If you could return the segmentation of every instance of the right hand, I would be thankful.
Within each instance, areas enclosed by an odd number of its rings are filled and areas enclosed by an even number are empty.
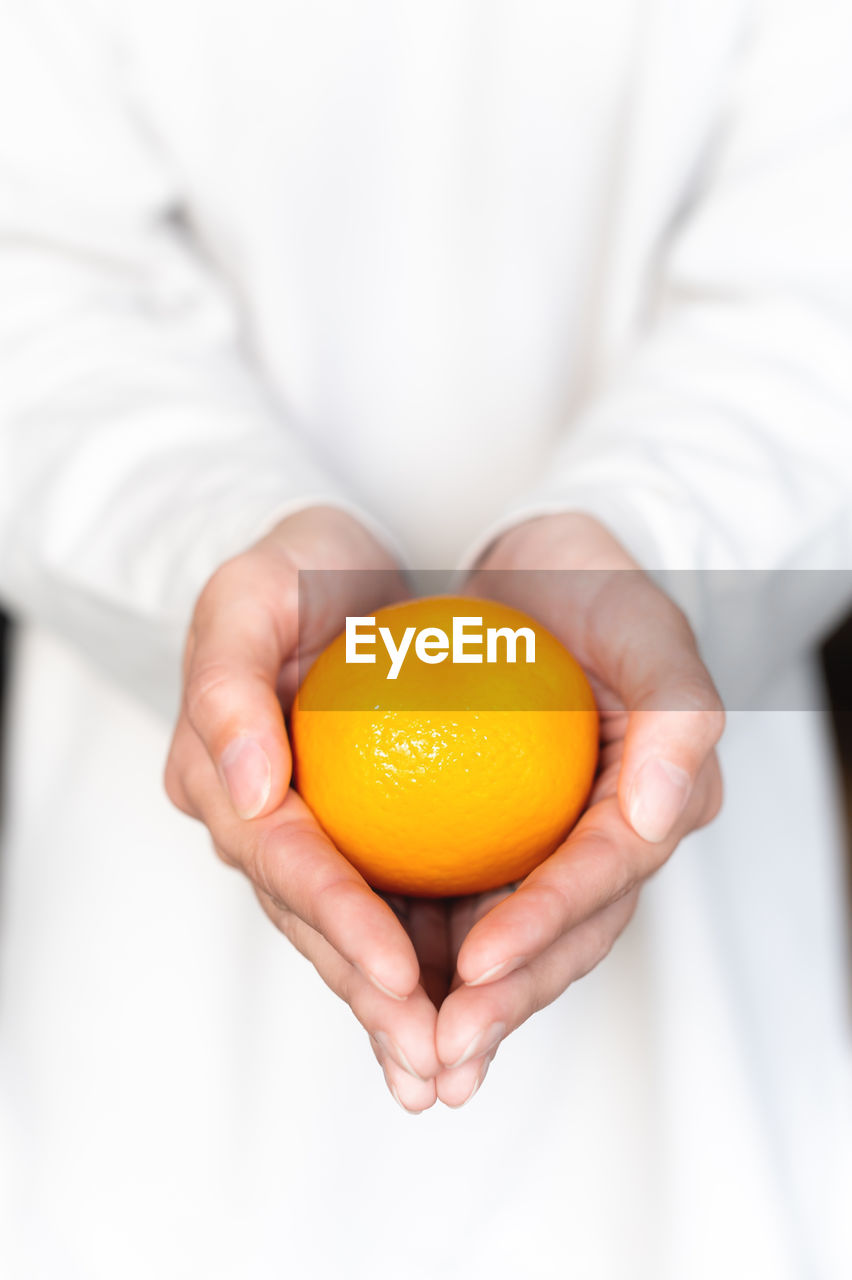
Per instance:
[[[305,569],[390,570],[385,574],[352,572],[344,577],[345,588],[329,594],[303,623],[303,658],[319,652],[343,628],[346,614],[366,614],[404,593],[404,584],[388,554],[356,520],[337,509],[316,507],[285,518],[263,539],[219,568],[204,588],[195,607],[186,647],[182,703],[167,762],[164,785],[173,804],[208,827],[217,855],[250,878],[260,903],[274,924],[312,963],[328,986],[347,1002],[368,1033],[392,1094],[406,1109],[420,1112],[436,1100],[435,1078],[441,1068],[435,1049],[436,1008],[420,981],[420,966],[413,942],[395,913],[333,846],[295,791],[290,789],[291,759],[282,708],[293,698],[298,677],[298,572]]]

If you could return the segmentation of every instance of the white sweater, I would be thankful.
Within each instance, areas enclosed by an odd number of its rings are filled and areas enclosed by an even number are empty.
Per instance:
[[[843,1098],[848,1068],[838,836],[818,715],[735,713],[724,753],[729,800],[722,820],[688,844],[647,891],[638,918],[602,969],[510,1039],[471,1108],[408,1120],[385,1097],[363,1034],[207,851],[204,833],[170,809],[159,786],[189,609],[207,574],[287,512],[322,500],[356,511],[413,566],[464,565],[496,532],[530,513],[581,508],[599,515],[649,568],[852,568],[852,9],[846,0],[239,0],[0,0],[0,593],[21,621],[10,728],[0,956],[0,1116],[12,1186],[0,1209],[0,1273],[14,1277],[334,1277],[579,1276],[582,1280],[840,1277],[849,1263]],[[819,705],[801,657],[839,607],[836,586],[788,621],[782,703]]]

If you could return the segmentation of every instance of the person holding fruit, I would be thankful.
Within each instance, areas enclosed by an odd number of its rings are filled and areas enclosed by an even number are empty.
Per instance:
[[[839,0],[663,4],[297,4],[0,0],[0,592],[16,623],[8,712],[0,931],[0,1274],[48,1277],[506,1277],[675,1280],[724,1275],[839,1278],[848,1267],[849,1061],[841,834],[812,645],[850,600],[821,578],[761,649],[703,596],[716,571],[849,569],[852,558],[849,227],[852,223],[852,20]],[[598,739],[581,747],[590,774],[565,827],[516,879],[472,892],[404,892],[367,881],[321,823],[296,694],[304,665],[360,619],[414,595],[426,569],[444,569],[472,614],[519,610],[578,663]],[[489,802],[507,849],[526,846],[533,775],[505,770]],[[430,806],[391,859],[434,875],[448,852]],[[711,658],[729,637],[748,696],[725,709]],[[326,571],[340,586],[300,609],[300,578]],[[542,766],[540,811],[566,801]],[[658,575],[685,570],[688,590],[676,603]],[[378,819],[350,785],[349,818]],[[328,774],[340,796],[346,765]]]

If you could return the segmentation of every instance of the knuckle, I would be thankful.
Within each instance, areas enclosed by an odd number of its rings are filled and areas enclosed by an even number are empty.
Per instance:
[[[232,672],[221,663],[210,662],[193,668],[190,672],[185,686],[184,703],[187,715],[193,726],[197,728],[211,716],[215,716],[226,709],[227,699],[227,692],[232,682]]]
[[[524,898],[534,909],[539,918],[551,918],[555,929],[561,930],[571,918],[574,909],[569,895],[555,879],[530,884],[524,891]]]
[[[678,712],[678,723],[683,726],[680,732],[700,749],[703,756],[718,743],[725,729],[726,717],[724,708],[719,695],[710,681],[699,677],[690,677],[670,686],[665,692],[665,702],[658,710]]]
[[[634,915],[640,892],[635,886],[630,892],[614,903],[597,917],[587,922],[583,942],[578,953],[576,967],[571,979],[573,983],[591,972],[608,957],[619,937]]]
[[[719,695],[714,688],[712,703],[707,712],[710,718],[710,729],[712,736],[713,745],[717,744],[724,733],[727,721],[726,712]]]
[[[193,613],[192,627],[196,633],[201,633],[224,614],[239,608],[246,623],[245,611],[254,612],[266,623],[269,617],[297,615],[299,602],[298,570],[281,550],[262,542],[224,561],[208,579],[198,596]]]
[[[335,877],[320,888],[316,897],[317,906],[322,907],[323,911],[342,919],[349,913],[350,907],[355,908],[362,902],[362,890],[358,883],[343,877]]]
[[[265,894],[282,910],[292,910],[294,901],[300,896],[292,891],[298,886],[299,871],[298,840],[302,828],[297,823],[287,828],[286,840],[278,828],[274,827],[257,831],[249,831],[241,842],[240,864],[244,872],[259,891]]]
[[[700,736],[708,751],[715,747],[719,741],[724,731],[726,719],[725,712],[717,693],[713,689],[706,701],[705,707],[699,712],[700,718]]]
[[[698,826],[705,826],[715,820],[722,808],[724,797],[724,788],[721,773],[717,762],[714,758],[710,781],[707,787],[699,818]]]
[[[634,913],[635,907],[635,897],[628,897],[626,910],[619,917],[617,922],[610,919],[602,919],[595,924],[590,950],[590,970],[594,968],[609,956],[619,935]]]
[[[523,972],[523,993],[520,1006],[523,1011],[522,1021],[542,1011],[546,1006],[548,1002],[545,996],[540,975],[528,968]]]
[[[290,910],[267,898],[270,913],[274,913],[274,922],[277,928],[282,934],[301,954],[306,955],[306,941],[298,919]]]
[[[209,618],[233,592],[239,588],[244,579],[250,553],[242,552],[220,564],[207,580],[198,597],[194,612],[194,621],[199,626],[203,626]]]
[[[358,1010],[358,997],[360,985],[357,980],[358,974],[348,965],[342,972],[339,978],[337,994],[341,1000],[351,1008],[369,1034],[369,1028]]]
[[[597,880],[595,901],[601,904],[613,904],[632,890],[644,869],[637,866],[635,853],[625,841],[613,840],[608,834],[591,827],[583,836],[588,842],[587,846],[591,866],[597,870]]]
[[[268,839],[261,835],[257,837],[247,837],[241,849],[240,866],[258,891],[273,901],[278,907],[287,905],[282,902],[279,887],[273,883],[273,877],[271,873],[271,860],[274,856]]]
[[[163,777],[163,784],[167,796],[173,805],[183,812],[191,815],[187,796],[183,783],[181,771],[174,758],[173,752],[169,754],[166,764]]]
[[[283,907],[253,886],[256,899],[267,917],[278,931],[299,953],[308,958],[307,942],[299,927],[300,921],[287,908]]]
[[[269,584],[272,595],[272,599],[268,602],[270,611],[277,615],[297,617],[300,603],[298,574],[292,570],[288,572],[282,572],[276,576],[269,576]]]
[[[543,1011],[552,1001],[554,997],[550,990],[539,980],[536,980],[531,974],[528,985],[528,1007],[530,1015],[534,1015]],[[558,983],[564,991],[564,984]]]
[[[615,934],[611,927],[601,922],[596,924],[591,931],[592,935],[588,954],[585,959],[585,967],[587,972],[597,967],[610,953],[615,941]]]
[[[664,606],[668,614],[667,625],[674,638],[687,644],[691,647],[695,647],[695,638],[692,626],[688,617],[683,608],[664,592],[659,592],[665,602]]]
[[[671,707],[675,710],[696,713],[704,717],[711,717],[721,712],[721,703],[709,677],[702,673],[696,673],[682,677],[670,686]]]
[[[236,869],[239,865],[237,859],[222,845],[217,841],[215,837],[211,836],[211,845],[216,856],[223,864],[232,869]]]
[[[677,688],[678,708],[700,715],[701,724],[706,734],[715,743],[720,738],[725,726],[725,710],[720,696],[708,673],[702,669],[701,674],[696,674],[678,684]]]

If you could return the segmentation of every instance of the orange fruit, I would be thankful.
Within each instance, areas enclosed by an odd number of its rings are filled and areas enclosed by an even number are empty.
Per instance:
[[[378,610],[374,615],[375,642],[363,641],[358,651],[376,661],[346,662],[346,633],[341,633],[318,658],[303,681],[291,711],[295,787],[336,846],[376,890],[428,897],[479,893],[522,878],[560,844],[584,808],[593,781],[598,755],[598,718],[592,691],[579,664],[550,632],[522,612],[492,601],[446,596],[411,601]],[[439,628],[450,640],[455,617],[482,619],[482,627],[466,624],[468,638],[481,632],[483,643],[468,639],[464,654],[480,654],[481,661],[455,662],[431,633],[431,661],[418,659],[415,638],[423,628]],[[534,662],[522,633],[512,663],[508,644],[499,636],[490,651],[485,642],[488,628],[527,628],[534,634]],[[385,626],[399,648],[407,628],[416,629],[395,679],[387,678],[393,664],[378,631]]]

